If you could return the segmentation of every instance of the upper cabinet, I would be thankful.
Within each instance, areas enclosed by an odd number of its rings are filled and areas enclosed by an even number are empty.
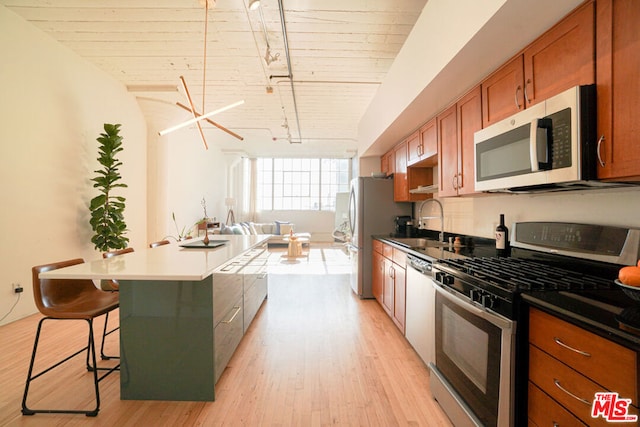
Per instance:
[[[408,190],[433,184],[432,167],[438,165],[438,192],[440,197],[474,194],[474,133],[565,90],[580,85],[597,84],[598,119],[598,141],[593,141],[598,151],[598,178],[603,180],[640,181],[640,122],[637,118],[637,107],[640,100],[640,32],[637,27],[640,20],[640,0],[590,0],[581,5],[488,77],[456,103],[429,120],[420,128],[382,157],[382,170],[396,175],[395,201],[412,201],[423,200],[432,195],[414,194]]]
[[[381,171],[389,175],[394,174],[395,170],[395,161],[394,150],[390,150],[381,157]]]
[[[516,57],[488,77],[481,85],[482,91],[482,109],[483,127],[486,127],[516,113],[524,108],[523,73],[523,59],[521,55]]]
[[[423,167],[408,167],[408,147],[411,140],[416,139],[417,133],[413,133],[410,137],[398,144],[392,149],[395,159],[394,188],[394,200],[397,202],[410,202],[424,200],[432,196],[429,194],[414,194],[409,191],[422,186],[429,186],[433,184],[433,178],[432,169]]]
[[[640,31],[638,26],[640,21],[640,2],[636,0],[597,0],[597,81],[598,103],[598,131],[599,137],[598,146],[598,179],[635,180],[640,179],[640,122],[637,117],[638,103],[640,99],[640,78],[638,74],[640,67]]]
[[[527,47],[523,52],[490,76],[482,83],[483,127],[488,126],[532,105],[574,86],[595,83],[595,59],[594,2],[590,1],[581,6]]]
[[[474,176],[475,172],[474,139],[474,133],[482,129],[482,113],[481,90],[480,86],[477,86],[457,102],[456,106],[457,110],[458,154],[458,168],[457,191],[458,195],[466,195],[475,193]]]
[[[416,165],[430,167],[437,164],[437,139],[436,122],[434,118],[426,123],[416,132],[408,138],[408,166]]]
[[[439,197],[445,197],[470,194],[475,193],[474,184],[474,133],[482,128],[482,113],[481,92],[480,85],[465,95],[456,103],[437,116],[437,122],[439,173]]]

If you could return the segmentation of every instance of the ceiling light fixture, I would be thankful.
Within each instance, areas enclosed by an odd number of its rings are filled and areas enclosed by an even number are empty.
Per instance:
[[[250,0],[249,5],[249,9],[252,10],[257,10],[260,6],[260,0]]]
[[[179,129],[190,125],[194,123],[199,123],[199,121],[206,119],[212,116],[220,113],[240,105],[244,103],[244,100],[241,100],[234,103],[208,113],[203,115],[199,115],[191,110],[195,117],[175,126],[171,127],[159,132],[159,135],[162,136]]]
[[[175,126],[166,129],[159,132],[159,135],[162,136],[179,129],[195,123],[197,126],[204,145],[208,151],[208,145],[199,121],[205,120],[214,115],[222,112],[244,103],[244,99],[229,105],[205,114],[198,113],[191,97],[184,76],[179,77],[188,100],[190,108],[188,106],[186,109],[191,112],[193,118]],[[208,20],[208,16],[209,2],[215,7],[215,0],[204,0],[205,7],[204,49],[203,68],[202,109],[204,110],[205,105],[207,48]],[[242,140],[243,138],[214,123],[209,120],[213,124]],[[183,108],[185,108],[180,103],[176,103]]]

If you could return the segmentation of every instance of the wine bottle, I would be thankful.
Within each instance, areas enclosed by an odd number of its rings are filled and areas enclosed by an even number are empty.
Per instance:
[[[504,220],[504,214],[500,214],[500,222],[496,229],[495,233],[496,243],[496,252],[498,256],[508,256],[509,243],[508,242],[508,229],[505,225]]]

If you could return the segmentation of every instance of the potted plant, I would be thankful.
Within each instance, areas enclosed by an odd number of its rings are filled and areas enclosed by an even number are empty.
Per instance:
[[[102,165],[102,169],[93,171],[98,175],[91,179],[94,183],[92,187],[100,189],[100,194],[92,199],[90,203],[91,218],[90,222],[94,234],[91,240],[96,249],[105,252],[116,249],[122,249],[126,247],[129,240],[125,235],[127,228],[124,219],[125,197],[114,194],[114,189],[127,187],[125,183],[118,182],[122,179],[118,168],[123,164],[115,156],[123,150],[122,143],[122,138],[119,134],[121,124],[108,124],[104,123],[104,132],[96,139],[99,143],[99,153],[98,162]]]

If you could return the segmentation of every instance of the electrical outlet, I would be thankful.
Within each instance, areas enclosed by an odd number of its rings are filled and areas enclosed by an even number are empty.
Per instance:
[[[23,292],[23,287],[18,283],[14,283],[12,284],[14,292],[15,293],[19,293]]]

